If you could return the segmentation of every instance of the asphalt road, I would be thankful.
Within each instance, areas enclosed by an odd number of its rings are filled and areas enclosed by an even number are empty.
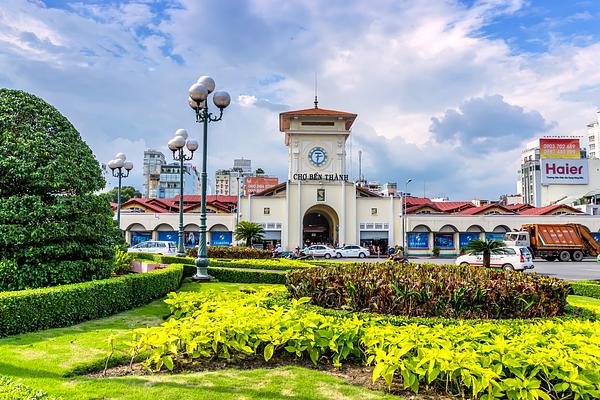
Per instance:
[[[587,259],[581,262],[561,262],[557,261],[551,262],[539,259],[535,259],[534,263],[535,269],[526,271],[526,273],[537,273],[543,275],[569,280],[600,280],[600,264],[591,259]],[[455,258],[411,258],[410,261],[417,263],[428,263],[443,264],[454,263]],[[370,258],[359,261],[377,262],[375,261],[385,261],[385,259]],[[338,260],[343,261],[358,261],[358,259],[343,258]]]

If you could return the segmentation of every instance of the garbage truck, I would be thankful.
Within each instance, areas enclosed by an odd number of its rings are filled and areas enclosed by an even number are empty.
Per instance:
[[[600,246],[585,226],[578,224],[527,224],[522,226],[520,231],[510,232],[506,232],[504,241],[507,246],[519,246],[528,247],[534,258],[540,258],[550,261],[560,260],[561,261],[582,261],[585,256],[591,256],[596,257],[600,252]]]

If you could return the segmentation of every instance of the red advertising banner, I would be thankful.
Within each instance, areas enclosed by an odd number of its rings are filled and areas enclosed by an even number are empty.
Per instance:
[[[572,139],[568,139],[540,138],[540,159],[580,159],[580,144],[579,139],[576,138]]]
[[[278,184],[278,177],[246,177],[245,184],[245,195],[251,194],[255,194],[275,186]]]

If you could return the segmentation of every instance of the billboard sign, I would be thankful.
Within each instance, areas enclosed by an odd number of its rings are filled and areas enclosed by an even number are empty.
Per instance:
[[[255,194],[275,186],[278,184],[278,177],[246,177],[245,182],[245,195],[251,194]]]
[[[588,184],[589,180],[588,171],[588,159],[541,159],[541,181],[542,185],[552,185],[556,184],[569,185],[579,185]]]
[[[540,159],[580,159],[580,143],[578,138],[565,138],[561,139],[549,138],[540,138]]]

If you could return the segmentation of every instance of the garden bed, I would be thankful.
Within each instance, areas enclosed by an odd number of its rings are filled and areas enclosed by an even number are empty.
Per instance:
[[[426,264],[363,263],[295,270],[290,271],[287,276],[287,288],[294,298],[309,297],[312,303],[322,307],[417,317],[475,318],[525,318],[558,316],[564,313],[570,288],[568,282],[538,275],[488,269],[478,267]]]

